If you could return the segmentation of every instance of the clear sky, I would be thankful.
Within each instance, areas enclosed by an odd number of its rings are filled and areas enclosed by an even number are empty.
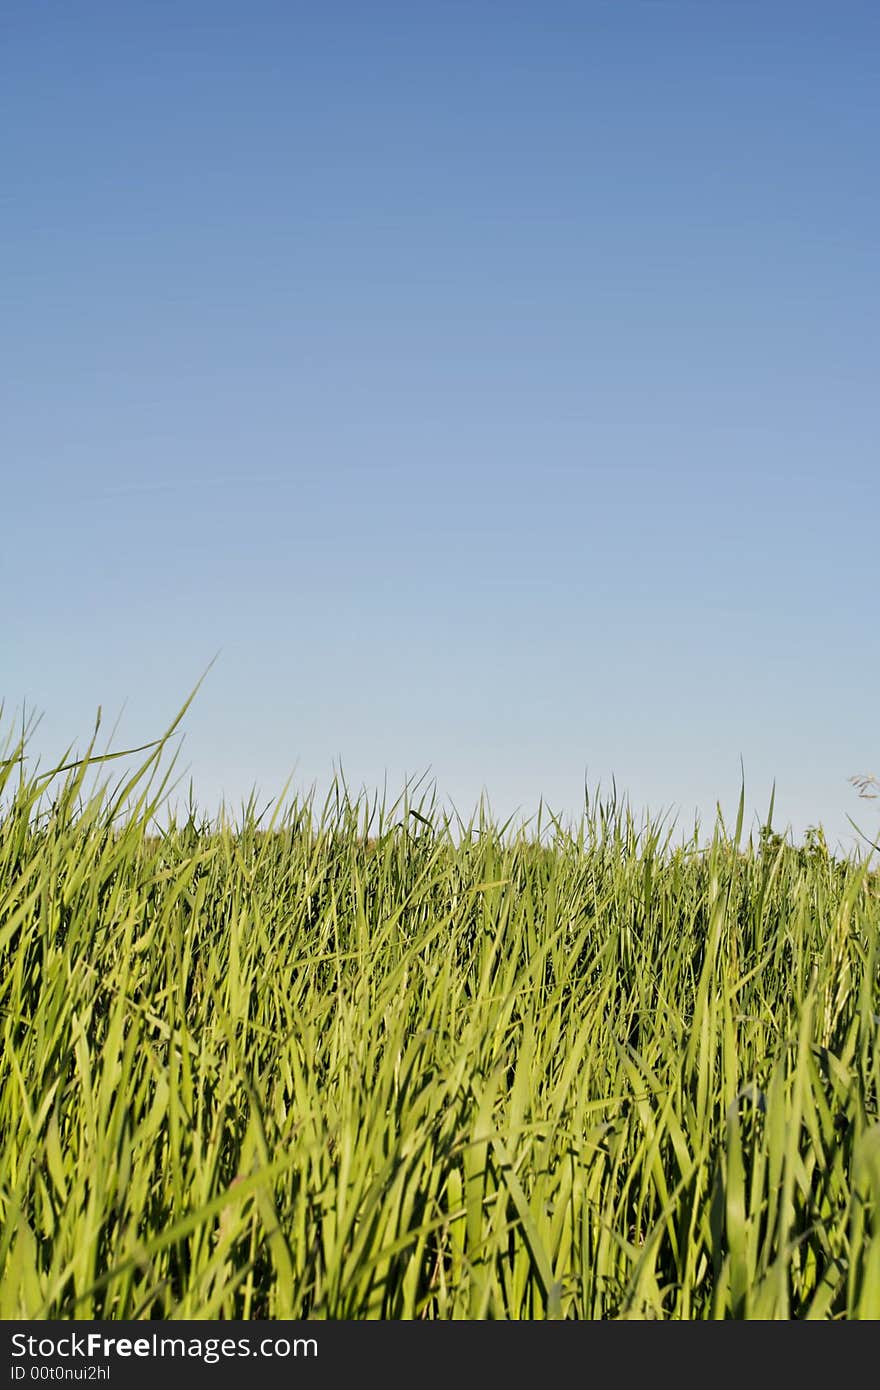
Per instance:
[[[848,775],[880,769],[878,582],[880,5],[849,0],[618,0],[614,2],[157,0],[116,3],[6,0],[0,12],[0,137],[2,141],[0,367],[0,689],[8,720],[24,706],[44,716],[31,750],[46,758],[89,735],[99,703],[121,746],[159,734],[216,652],[220,653],[186,720],[182,758],[204,808],[293,786],[325,788],[338,764],[353,788],[401,790],[404,778],[429,772],[442,796],[470,815],[484,787],[498,816],[550,808],[577,818],[585,785],[616,783],[637,808],[677,812],[682,830],[735,807],[744,765],[749,825],[764,814],[775,778],[777,829],[822,822],[832,842],[850,837],[847,814],[876,834],[878,803],[859,801]]]

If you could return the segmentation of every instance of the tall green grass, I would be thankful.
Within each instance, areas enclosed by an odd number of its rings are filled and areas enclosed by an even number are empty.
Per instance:
[[[7,1318],[835,1318],[880,1316],[880,1183],[878,943],[880,887],[867,862],[834,860],[818,836],[800,850],[766,833],[756,845],[717,824],[710,844],[682,843],[613,799],[588,802],[581,825],[511,829],[479,814],[470,825],[451,824],[429,799],[372,806],[337,782],[323,807],[296,797],[261,818],[252,802],[233,825],[188,812],[163,817],[165,739],[130,778],[85,790],[95,751],[52,778],[27,772],[21,745],[0,768],[0,1316]]]

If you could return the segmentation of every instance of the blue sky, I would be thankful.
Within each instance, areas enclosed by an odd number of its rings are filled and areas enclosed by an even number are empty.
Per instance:
[[[89,735],[99,703],[121,746],[159,734],[216,652],[220,653],[188,716],[181,760],[205,809],[284,786],[324,788],[340,763],[351,785],[400,791],[405,777],[430,772],[441,795],[469,815],[484,787],[497,814],[533,814],[541,798],[566,817],[581,813],[584,782],[618,785],[636,807],[677,812],[682,829],[736,806],[743,760],[750,822],[764,813],[775,779],[777,827],[823,823],[831,840],[850,840],[849,815],[876,834],[876,803],[859,802],[848,775],[878,771],[878,428],[880,9],[871,3],[455,3],[39,3],[10,0],[0,22],[3,310],[0,321],[1,692],[8,720],[23,707],[43,714],[31,750],[44,758]]]

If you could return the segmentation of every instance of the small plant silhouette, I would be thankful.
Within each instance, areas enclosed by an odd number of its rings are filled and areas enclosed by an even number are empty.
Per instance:
[[[865,799],[877,799],[880,795],[880,780],[874,774],[860,774],[852,776],[847,780],[857,788],[859,796]]]

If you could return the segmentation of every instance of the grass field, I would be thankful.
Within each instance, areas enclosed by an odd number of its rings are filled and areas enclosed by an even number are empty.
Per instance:
[[[378,808],[336,786],[325,806],[293,798],[261,819],[252,805],[230,826],[191,815],[162,819],[164,740],[129,780],[88,790],[89,765],[41,780],[13,747],[0,773],[0,1318],[842,1318],[880,1316],[880,1184],[878,939],[880,884],[867,863],[832,859],[818,834],[798,849],[766,831],[756,843],[719,823],[709,844],[681,843],[612,800],[588,804],[579,827],[452,826],[426,801]]]

